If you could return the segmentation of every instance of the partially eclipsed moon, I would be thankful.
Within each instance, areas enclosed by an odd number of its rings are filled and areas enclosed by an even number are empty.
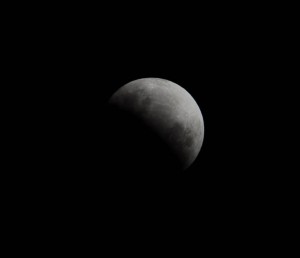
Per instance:
[[[178,159],[183,169],[188,168],[194,161],[199,153],[203,142],[204,132],[204,126],[202,114],[197,104],[191,95],[184,89],[178,85],[170,81],[157,78],[146,78],[133,81],[125,85],[115,92],[109,101],[111,105],[115,106],[133,115],[140,120],[150,128],[167,144]]]

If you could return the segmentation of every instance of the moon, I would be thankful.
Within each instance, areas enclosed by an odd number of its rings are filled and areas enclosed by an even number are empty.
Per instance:
[[[204,126],[203,117],[199,107],[193,97],[182,87],[168,80],[157,78],[145,78],[138,79],[128,83],[116,91],[109,100],[109,105],[117,108],[131,115],[143,123],[159,137],[169,148],[176,157],[179,162],[181,171],[186,170],[194,162],[198,155],[202,146],[204,137]]]

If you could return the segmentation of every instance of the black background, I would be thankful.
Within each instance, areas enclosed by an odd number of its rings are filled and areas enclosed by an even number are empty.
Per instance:
[[[270,170],[267,149],[275,133],[268,130],[277,126],[276,114],[270,113],[271,107],[268,101],[276,89],[269,79],[278,76],[273,68],[277,58],[270,35],[275,26],[258,9],[255,13],[243,7],[237,11],[232,7],[202,6],[174,12],[158,8],[137,12],[123,12],[121,6],[118,13],[105,12],[73,12],[68,9],[39,23],[41,18],[33,19],[34,26],[20,24],[23,44],[19,56],[19,67],[26,67],[22,79],[29,87],[23,87],[23,92],[30,96],[27,101],[31,111],[24,111],[25,119],[21,126],[28,128],[23,133],[31,148],[24,144],[21,150],[30,155],[23,160],[29,172],[20,176],[20,181],[29,182],[26,192],[32,192],[32,198],[25,198],[40,212],[38,217],[47,218],[50,225],[68,233],[87,232],[91,239],[101,230],[106,236],[107,242],[114,238],[114,231],[123,239],[131,234],[142,235],[146,232],[157,236],[171,234],[198,235],[194,240],[209,245],[243,242],[245,232],[250,239],[271,230],[272,218],[268,211],[280,194],[273,187],[281,175]],[[157,77],[173,81],[187,90],[194,98],[202,111],[205,127],[204,143],[198,157],[189,169],[179,176],[148,181],[135,175],[166,173],[164,166],[153,167],[150,160],[135,160],[138,151],[133,137],[126,141],[127,145],[120,145],[122,128],[110,128],[111,119],[106,106],[107,101],[118,88],[133,80],[147,77]],[[145,145],[144,150],[149,155],[156,150]]]

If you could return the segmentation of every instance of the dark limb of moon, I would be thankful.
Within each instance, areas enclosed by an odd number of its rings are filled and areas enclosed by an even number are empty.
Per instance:
[[[140,187],[139,192],[143,192],[147,187],[154,188],[159,184],[168,181],[173,178],[176,174],[180,173],[180,163],[177,157],[170,151],[170,147],[149,126],[135,116],[129,113],[114,107],[110,107],[109,112],[110,117],[108,119],[109,123],[107,136],[112,140],[106,149],[106,153],[110,156],[108,167],[108,178],[118,189],[122,189],[126,188],[126,191]],[[134,183],[139,181],[139,186]]]

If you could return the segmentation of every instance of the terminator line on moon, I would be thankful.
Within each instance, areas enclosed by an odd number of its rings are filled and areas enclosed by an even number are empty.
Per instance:
[[[124,111],[128,112],[142,121],[152,130],[169,146],[180,162],[182,170],[187,169],[196,159],[200,151],[203,142],[204,134],[204,124],[201,112],[196,102],[190,94],[182,87],[170,81],[158,78],[145,78],[132,81],[128,83],[115,92],[109,100],[109,104],[119,108]]]

